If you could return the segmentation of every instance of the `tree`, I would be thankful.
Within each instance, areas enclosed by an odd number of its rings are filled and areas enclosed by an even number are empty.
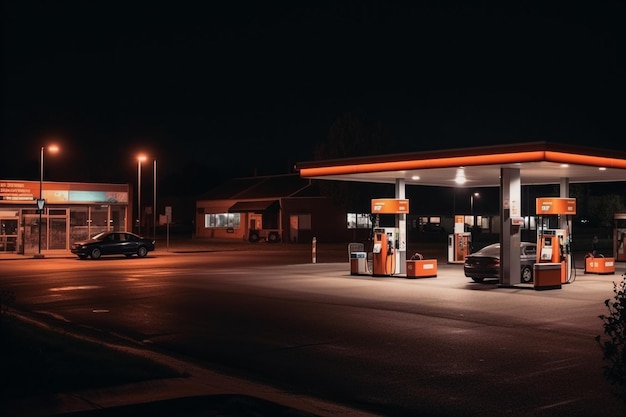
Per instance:
[[[604,303],[609,312],[598,317],[603,321],[604,339],[599,334],[595,339],[600,346],[603,352],[603,360],[607,363],[603,368],[605,376],[610,383],[622,388],[626,388],[626,274],[624,274],[620,283],[614,282],[614,300],[606,299]],[[622,390],[619,394],[622,399],[626,402],[626,391]]]
[[[382,123],[369,121],[361,114],[354,112],[349,112],[340,116],[334,121],[329,130],[329,135],[326,141],[319,144],[315,150],[315,159],[331,159],[362,156],[367,156],[392,153],[396,151],[396,145],[388,132],[383,128]]]
[[[616,212],[624,211],[624,206],[620,196],[613,194],[600,196],[590,201],[590,212],[592,215],[594,220],[597,220],[599,225],[603,227],[609,227],[613,224],[614,214]]]
[[[314,153],[314,160],[321,160],[345,158],[393,153],[396,149],[395,143],[388,132],[386,132],[381,123],[369,121],[361,114],[354,112],[348,112],[337,118],[330,127],[328,138],[317,146]],[[351,182],[335,181],[323,181],[319,184],[321,193],[331,198],[335,204],[347,210],[363,211],[364,201],[372,198],[371,193],[377,189],[386,187],[368,185],[365,187]]]

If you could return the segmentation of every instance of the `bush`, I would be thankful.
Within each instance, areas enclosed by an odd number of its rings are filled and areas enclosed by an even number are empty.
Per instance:
[[[607,299],[604,303],[610,313],[598,316],[604,322],[603,329],[606,337],[604,339],[599,335],[595,339],[600,346],[603,352],[603,360],[608,363],[603,367],[604,375],[611,384],[623,387],[626,385],[626,273],[624,273],[620,283],[613,282],[615,296],[613,300]]]

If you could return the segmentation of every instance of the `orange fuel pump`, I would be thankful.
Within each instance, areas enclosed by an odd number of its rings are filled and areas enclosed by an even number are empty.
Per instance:
[[[561,265],[561,283],[569,283],[574,281],[575,277],[575,269],[573,263],[571,244],[571,229],[569,215],[576,214],[576,200],[572,198],[537,198],[536,202],[537,206],[538,221],[537,238],[537,263],[552,263]],[[568,228],[551,228],[562,220],[563,215]]]
[[[393,237],[388,234],[384,228],[374,228],[372,259],[372,272],[373,276],[389,276],[394,274],[396,269],[396,261]]]

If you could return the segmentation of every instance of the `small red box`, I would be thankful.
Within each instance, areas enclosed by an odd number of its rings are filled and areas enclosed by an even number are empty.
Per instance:
[[[604,274],[615,274],[615,261],[613,257],[608,258],[602,257],[587,257],[585,260],[585,273]]]
[[[406,273],[407,277],[417,278],[436,277],[437,275],[437,260],[435,259],[427,260],[424,259],[420,260],[406,260]]]

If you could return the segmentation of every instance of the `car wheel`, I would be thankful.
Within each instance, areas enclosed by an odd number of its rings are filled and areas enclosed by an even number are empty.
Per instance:
[[[532,282],[533,278],[533,272],[530,266],[524,266],[521,271],[521,282],[524,283],[528,283]]]
[[[138,257],[142,257],[141,258],[146,256],[148,252],[147,248],[143,246],[142,246],[138,248],[137,253]]]
[[[88,256],[86,255],[77,255],[79,259],[83,260],[88,258]]]
[[[279,234],[275,232],[271,232],[268,236],[268,242],[271,243],[275,243],[279,242],[280,238],[279,239]]]
[[[483,282],[484,278],[480,277],[472,277],[472,280],[477,283],[479,283]]]
[[[90,255],[92,259],[96,259],[100,258],[101,254],[101,252],[99,248],[93,248]]]

